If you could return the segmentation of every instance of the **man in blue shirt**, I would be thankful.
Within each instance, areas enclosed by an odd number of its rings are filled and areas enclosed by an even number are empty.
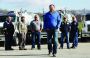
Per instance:
[[[44,29],[46,30],[47,34],[47,39],[48,47],[49,55],[52,53],[55,58],[57,52],[57,48],[58,36],[58,28],[60,27],[61,23],[60,14],[56,11],[55,10],[55,5],[51,4],[49,7],[50,11],[45,14],[44,17]],[[52,42],[53,42],[53,46],[52,47]],[[53,39],[53,41],[51,40]],[[53,37],[53,38],[52,38],[52,37]]]

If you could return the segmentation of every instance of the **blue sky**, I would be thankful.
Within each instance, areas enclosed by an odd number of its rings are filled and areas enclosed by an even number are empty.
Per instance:
[[[66,9],[64,8],[69,9],[82,9],[87,8],[85,9],[90,9],[89,4],[90,6],[90,0],[0,0],[0,7],[1,9],[14,10],[18,10],[22,8],[24,11],[25,9],[31,12],[42,12],[43,7],[45,11],[48,11],[48,6],[53,3],[54,5],[55,3],[56,9]]]

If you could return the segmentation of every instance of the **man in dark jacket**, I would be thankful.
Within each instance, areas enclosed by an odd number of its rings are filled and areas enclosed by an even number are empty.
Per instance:
[[[13,50],[11,47],[13,42],[13,38],[14,30],[14,26],[11,20],[12,20],[12,17],[8,16],[7,20],[4,22],[3,28],[5,36],[5,50]]]
[[[67,49],[71,48],[69,46],[69,34],[70,28],[70,24],[71,23],[67,22],[67,18],[65,16],[63,19],[63,23],[62,21],[60,29],[61,33],[61,41],[60,39],[61,44],[60,48],[64,49],[63,48],[64,38],[66,38],[67,45]]]
[[[72,34],[71,38],[73,39],[73,43],[71,48],[76,48],[78,45],[78,23],[74,15],[72,18],[72,20],[73,20],[71,24],[71,36]]]

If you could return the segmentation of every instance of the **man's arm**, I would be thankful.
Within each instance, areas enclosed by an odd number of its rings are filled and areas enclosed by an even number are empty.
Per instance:
[[[58,14],[57,19],[57,26],[56,27],[57,29],[60,28],[61,23],[62,19],[61,21],[61,16],[58,12],[57,16]]]
[[[71,23],[69,23],[68,26],[68,30],[70,33],[71,29]]]
[[[21,33],[21,27],[22,29],[21,23],[20,21],[19,24],[19,33]]]
[[[32,32],[34,32],[33,27],[33,21],[31,21],[30,26],[31,33]]]
[[[11,23],[12,25],[12,34],[14,34],[15,30],[13,23]]]
[[[61,22],[60,28],[59,28],[62,33],[62,29],[63,31],[62,27],[63,26]]]
[[[43,16],[44,24],[44,28],[46,31],[47,27],[47,19],[46,15]]]
[[[3,28],[4,33],[6,33],[7,29],[6,21],[5,23],[4,21]]]
[[[40,31],[42,31],[42,23],[40,23]]]

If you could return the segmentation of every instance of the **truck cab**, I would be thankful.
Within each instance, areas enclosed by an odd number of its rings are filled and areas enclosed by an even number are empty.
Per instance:
[[[90,13],[88,14],[86,14],[85,17],[84,24],[84,28],[82,28],[82,30],[81,37],[84,38],[90,38]]]

